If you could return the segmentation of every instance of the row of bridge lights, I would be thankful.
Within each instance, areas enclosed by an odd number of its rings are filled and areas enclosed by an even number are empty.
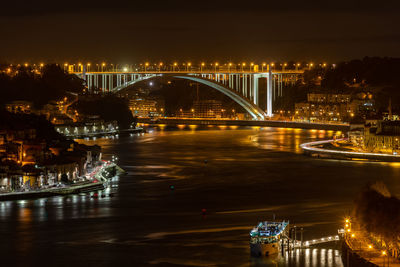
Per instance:
[[[148,62],[139,65],[144,67],[144,71],[146,72],[148,68],[152,65],[158,67],[159,71],[161,71],[161,68],[166,65],[163,62],[151,64]],[[240,65],[241,71],[246,71],[246,66],[248,66],[251,72],[256,64],[252,63],[248,64],[244,62],[236,65],[235,67]],[[100,64],[95,64],[97,68],[97,71],[102,71],[103,73],[105,67],[109,65],[104,62]],[[268,64],[264,62],[261,65],[261,72],[268,66],[274,68],[276,64],[272,62]],[[189,71],[192,66],[192,62],[182,63],[186,71]],[[176,62],[172,63],[174,64],[168,65],[173,67],[173,71],[176,71],[177,67],[179,71],[180,64]],[[211,68],[213,65],[215,72],[221,66],[218,62],[210,64]],[[114,65],[115,64],[108,64],[112,67],[113,71],[118,71],[118,64]],[[201,72],[207,65],[207,64],[203,62],[199,64]],[[227,66],[229,71],[234,65],[233,63],[227,63],[222,66]],[[292,65],[297,69],[301,67],[302,63],[296,63]],[[312,62],[305,65],[310,69],[315,66]],[[288,63],[284,63],[279,65],[284,69],[289,66]],[[90,72],[91,63],[86,63],[87,71]],[[322,63],[318,65],[324,68],[328,66],[327,63]],[[77,63],[79,70],[83,67],[83,63]],[[125,72],[129,71],[129,67],[124,67],[123,70]],[[68,69],[69,64],[65,62],[64,67]],[[24,65],[28,66],[27,64]],[[43,66],[43,64],[40,65]],[[72,64],[74,66],[76,65]]]

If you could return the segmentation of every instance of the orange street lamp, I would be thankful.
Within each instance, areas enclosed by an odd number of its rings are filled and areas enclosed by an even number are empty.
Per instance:
[[[203,68],[205,65],[204,61],[203,63],[202,61],[200,70],[202,73],[203,69]]]

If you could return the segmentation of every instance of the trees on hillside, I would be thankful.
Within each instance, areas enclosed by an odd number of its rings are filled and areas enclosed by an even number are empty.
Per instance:
[[[0,104],[2,104],[17,100],[23,100],[33,102],[35,107],[40,107],[52,100],[59,100],[65,96],[69,92],[81,93],[84,87],[84,81],[75,75],[70,74],[66,72],[58,66],[53,64],[54,65],[45,65],[39,73],[28,67],[20,67],[14,70],[12,75],[4,73],[0,74],[0,91],[2,96],[0,99]]]
[[[383,184],[374,184],[366,187],[358,196],[355,201],[354,210],[354,215],[357,221],[362,228],[373,235],[381,237],[389,248],[393,248],[400,250],[399,246],[400,236],[400,199],[389,195],[391,194]]]

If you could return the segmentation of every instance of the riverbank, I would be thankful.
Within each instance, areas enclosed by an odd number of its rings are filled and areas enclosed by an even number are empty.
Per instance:
[[[351,127],[347,124],[333,124],[311,123],[288,121],[282,121],[266,120],[262,121],[250,120],[240,120],[218,119],[201,119],[189,118],[185,119],[175,118],[160,118],[155,120],[148,118],[138,118],[138,123],[153,125],[157,125],[160,124],[168,126],[185,125],[213,125],[236,126],[247,126],[270,127],[293,128],[307,129],[328,130],[347,132]]]
[[[143,132],[143,128],[139,127],[134,128],[130,129],[113,130],[109,131],[89,132],[79,134],[75,134],[74,131],[70,131],[60,127],[56,127],[56,130],[63,135],[68,138],[75,139],[93,138],[95,137],[112,136],[125,133],[134,134]]]
[[[124,171],[114,163],[108,161],[104,161],[101,165],[97,167],[90,173],[86,175],[86,180],[71,184],[72,185],[61,185],[53,187],[27,191],[19,192],[0,193],[0,201],[13,200],[30,199],[63,195],[71,194],[84,193],[96,191],[105,189],[108,181],[110,179],[109,174],[114,173],[120,173]]]
[[[343,263],[347,266],[387,266],[400,267],[400,261],[395,258],[390,256],[388,252],[383,248],[379,247],[379,244],[374,243],[363,231],[352,231],[345,234],[345,236],[342,247],[342,255]]]
[[[400,162],[400,156],[398,155],[386,154],[378,153],[360,152],[344,150],[336,149],[331,149],[325,148],[329,145],[333,144],[334,140],[323,140],[325,141],[320,141],[305,143],[300,145],[301,149],[303,150],[304,154],[315,157],[337,159],[346,159],[351,160],[355,159],[366,160],[382,161],[391,162]],[[340,141],[339,139],[335,141]]]

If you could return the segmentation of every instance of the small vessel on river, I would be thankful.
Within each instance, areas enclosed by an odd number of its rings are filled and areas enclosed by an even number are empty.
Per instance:
[[[283,240],[288,237],[289,227],[289,221],[283,221],[279,222],[273,221],[260,222],[260,223],[250,231],[250,248],[252,256],[260,256],[264,255],[267,256],[277,254],[280,250],[283,244]]]

